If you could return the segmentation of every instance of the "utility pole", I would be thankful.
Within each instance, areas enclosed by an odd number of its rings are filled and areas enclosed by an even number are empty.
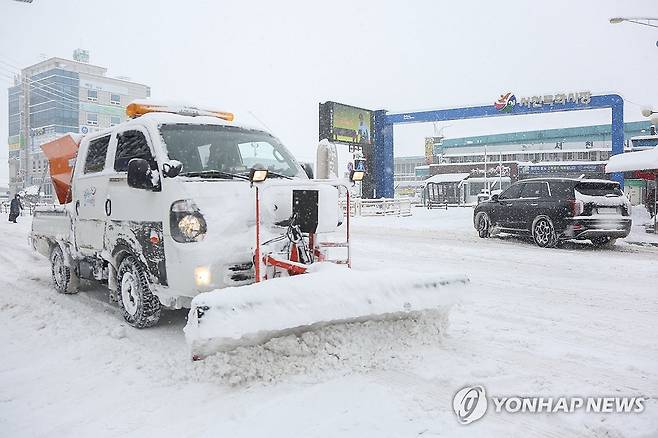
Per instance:
[[[502,151],[500,151],[499,154],[499,185],[498,189],[501,190],[502,190],[502,176],[503,168]]]
[[[485,145],[484,148],[484,186],[487,193],[489,193],[490,192],[488,183],[487,172],[487,145]]]

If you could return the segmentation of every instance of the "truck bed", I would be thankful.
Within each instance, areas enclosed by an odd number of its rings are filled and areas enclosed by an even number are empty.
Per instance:
[[[53,242],[70,242],[72,230],[71,223],[71,217],[66,207],[61,205],[50,206],[38,207],[34,212],[30,236],[32,247],[40,253],[48,257],[50,256],[50,247]]]

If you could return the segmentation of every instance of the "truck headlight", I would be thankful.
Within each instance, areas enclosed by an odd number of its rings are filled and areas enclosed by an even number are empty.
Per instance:
[[[201,266],[194,269],[194,275],[195,283],[197,287],[206,287],[210,285],[212,277],[210,268],[206,266]]]
[[[173,203],[171,207],[170,216],[170,225],[172,238],[176,241],[182,243],[199,241],[203,239],[207,230],[207,225],[203,216],[193,201],[189,200],[181,200]]]

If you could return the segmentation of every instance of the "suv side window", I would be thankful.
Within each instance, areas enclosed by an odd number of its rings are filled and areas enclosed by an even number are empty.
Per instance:
[[[550,182],[551,195],[553,198],[564,199],[573,199],[575,195],[574,194],[574,184],[567,182]]]
[[[539,181],[541,182],[529,182],[525,184],[521,193],[521,198],[548,198],[549,194],[548,183]]]
[[[84,174],[101,172],[104,168],[106,159],[106,155],[109,143],[110,137],[109,135],[90,141],[84,165]]]
[[[520,197],[521,189],[523,185],[524,184],[516,183],[511,186],[504,191],[500,194],[499,199],[515,199]]]
[[[148,161],[153,169],[155,162],[152,155],[146,138],[141,131],[125,131],[117,135],[117,147],[114,165],[114,169],[118,172],[126,172],[127,170],[129,161],[134,158],[142,158]]]

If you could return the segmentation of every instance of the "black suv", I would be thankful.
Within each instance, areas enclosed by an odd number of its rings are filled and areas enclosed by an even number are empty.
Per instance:
[[[498,231],[515,234],[530,235],[539,247],[553,247],[562,240],[573,239],[588,239],[597,246],[612,246],[617,238],[626,237],[631,230],[630,203],[621,190],[619,184],[615,181],[559,178],[538,178],[522,180],[514,184],[498,195],[493,195],[490,200],[478,204],[474,211],[474,225],[480,237],[485,238]]]

